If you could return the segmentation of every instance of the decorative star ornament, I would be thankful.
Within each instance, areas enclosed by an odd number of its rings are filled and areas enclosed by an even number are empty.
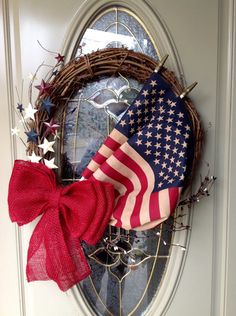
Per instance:
[[[28,132],[25,132],[25,134],[26,134],[28,138],[27,137],[27,142],[32,142],[37,144],[38,142],[38,137],[39,135],[34,131],[36,130],[32,129]]]
[[[39,163],[39,161],[43,158],[40,156],[38,156],[33,152],[31,156],[29,155],[27,156],[28,160],[29,160],[34,163]]]
[[[11,129],[12,136],[13,135],[19,136],[20,130],[19,128],[15,127]]]
[[[47,127],[46,131],[46,135],[51,134],[55,135],[56,130],[61,126],[55,123],[53,118],[48,122],[44,122],[44,123]]]
[[[24,119],[28,119],[29,118],[35,121],[35,119],[34,114],[39,110],[34,109],[30,103],[27,108],[25,110],[25,114]]]
[[[58,55],[54,58],[56,59],[58,63],[63,62],[64,62],[64,60],[65,56],[62,56],[62,55],[58,53]]]
[[[29,73],[28,78],[32,81],[37,80],[36,74]]]
[[[42,104],[41,105],[43,110],[47,111],[47,112],[50,116],[51,108],[51,107],[56,106],[51,102],[49,97],[46,97],[48,98],[42,100]]]
[[[54,140],[60,139],[60,136],[57,130],[56,129],[54,136]]]
[[[49,94],[51,88],[51,84],[46,82],[43,80],[42,80],[40,85],[35,86],[35,89],[36,87],[39,91],[39,97],[44,94]]]
[[[44,159],[44,162],[47,167],[51,169],[56,169],[59,167],[55,165],[54,162],[55,158],[53,158],[50,160]]]
[[[17,108],[21,114],[24,110],[23,105],[20,103],[18,103],[17,106]]]
[[[53,152],[54,152],[54,149],[51,147],[54,145],[55,141],[49,142],[45,137],[44,140],[43,144],[38,145],[38,147],[42,148],[43,150],[44,156],[48,151]]]
[[[52,76],[56,76],[58,74],[58,70],[55,70],[52,72]]]

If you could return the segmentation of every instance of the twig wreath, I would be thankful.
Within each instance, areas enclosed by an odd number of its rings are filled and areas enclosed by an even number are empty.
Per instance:
[[[37,88],[39,92],[36,102],[32,101],[33,79],[30,86],[29,93],[30,104],[25,110],[21,103],[16,107],[21,117],[27,138],[27,155],[30,161],[16,160],[9,186],[9,209],[11,220],[21,225],[28,223],[39,215],[43,214],[32,235],[28,251],[27,272],[28,281],[53,279],[63,292],[89,275],[91,271],[82,250],[81,241],[94,245],[101,239],[106,228],[112,219],[113,225],[127,229],[143,230],[154,227],[171,215],[178,204],[182,207],[199,201],[201,197],[209,195],[209,189],[215,177],[205,177],[197,193],[179,202],[180,188],[186,188],[191,182],[201,155],[203,136],[203,131],[199,115],[187,95],[191,88],[184,89],[174,74],[163,66],[164,60],[158,63],[146,55],[123,48],[109,48],[76,58],[64,65],[64,56],[58,54],[56,64]],[[67,186],[62,186],[60,176],[60,144],[58,133],[65,109],[76,92],[88,83],[102,76],[119,75],[135,79],[144,85],[138,96],[93,158],[84,172],[85,180],[76,182]],[[162,200],[163,205],[168,203],[168,212],[163,216],[161,207],[157,205]],[[158,170],[158,177],[164,181],[156,179],[151,170]],[[12,135],[19,135],[19,129],[13,128]],[[125,210],[129,217],[127,225],[124,219]],[[158,192],[166,193],[164,200]],[[156,142],[152,141],[155,133]],[[149,160],[153,154],[153,161]],[[122,191],[125,186],[126,192]],[[26,185],[29,190],[25,190]]]
[[[28,142],[27,152],[31,155],[33,151],[37,155],[43,154],[42,148],[38,147],[38,144],[42,144],[45,137],[49,131],[53,132],[60,126],[51,127],[45,123],[48,119],[52,122],[60,122],[63,113],[73,95],[88,82],[96,79],[100,76],[111,76],[119,73],[124,76],[133,78],[142,83],[146,81],[154,70],[159,64],[148,56],[144,54],[123,48],[110,48],[108,49],[100,50],[84,56],[72,60],[62,67],[62,69],[58,72],[51,71],[51,75],[46,83],[43,79],[41,84],[38,88],[40,92],[34,106],[35,111],[35,120],[30,122],[29,127],[37,134],[36,138]],[[193,128],[195,147],[192,171],[193,173],[201,155],[203,136],[203,131],[199,115],[194,107],[192,102],[189,98],[185,98],[186,108],[191,118]],[[162,76],[169,82],[174,92],[178,95],[184,92],[184,88],[181,86],[174,73],[163,67],[161,71]],[[52,153],[48,153],[47,157],[51,159]]]

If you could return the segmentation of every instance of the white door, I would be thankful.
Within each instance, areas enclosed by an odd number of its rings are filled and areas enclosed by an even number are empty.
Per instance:
[[[158,16],[173,41],[170,45],[174,45],[179,56],[174,56],[175,60],[181,59],[185,80],[189,84],[196,80],[200,83],[191,94],[207,131],[203,160],[209,163],[212,174],[218,177],[217,183],[210,197],[201,202],[194,208],[191,234],[186,257],[179,271],[181,277],[174,279],[179,282],[174,287],[170,279],[171,286],[164,292],[168,297],[163,297],[166,306],[151,308],[149,315],[161,315],[161,311],[167,316],[234,316],[236,311],[235,297],[236,291],[236,277],[234,272],[235,252],[233,245],[236,236],[234,228],[235,220],[233,209],[235,204],[234,183],[235,168],[234,161],[236,152],[233,143],[235,139],[235,108],[234,104],[235,98],[234,86],[235,76],[235,26],[236,6],[234,0],[216,1],[191,0],[169,1],[158,0],[114,1],[95,1],[69,0],[65,1],[27,0],[0,0],[0,60],[1,112],[0,118],[1,152],[0,172],[1,190],[1,218],[0,241],[1,245],[0,274],[0,316],[42,316],[89,315],[88,310],[78,295],[70,291],[66,293],[60,292],[53,282],[35,282],[27,284],[25,274],[27,245],[34,224],[19,229],[9,222],[7,207],[7,188],[14,158],[24,158],[24,148],[12,139],[10,131],[16,121],[13,109],[19,100],[15,88],[16,86],[21,99],[22,79],[24,77],[23,92],[23,103],[27,98],[28,73],[33,73],[41,62],[50,64],[53,57],[40,47],[37,40],[50,51],[71,53],[75,38],[72,32],[78,33],[83,31],[84,24],[75,32],[74,27],[82,17],[84,22],[90,20],[92,13],[102,6],[111,5],[133,6],[143,16],[141,9],[146,8],[154,14],[144,24],[151,26],[153,16]],[[208,168],[203,162],[201,173],[205,174]],[[158,30],[151,31],[158,36]]]

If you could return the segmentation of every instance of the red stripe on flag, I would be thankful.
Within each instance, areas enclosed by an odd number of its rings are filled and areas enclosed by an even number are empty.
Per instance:
[[[126,177],[120,173],[116,170],[111,167],[106,161],[100,168],[103,173],[104,173],[111,178],[118,182],[119,182],[125,186],[128,192],[134,191],[133,190],[134,188],[132,183],[129,178]]]
[[[86,179],[90,178],[92,176],[93,172],[94,171],[92,171],[86,167],[87,168],[83,171],[82,176]]]
[[[108,136],[104,143],[104,145],[105,145],[113,151],[114,151],[118,148],[119,148],[121,144],[119,143],[109,136]]]
[[[114,156],[135,173],[139,179],[140,180],[141,188],[140,192],[137,194],[135,203],[133,211],[130,220],[131,227],[136,227],[141,225],[140,220],[140,210],[142,203],[143,195],[145,191],[146,191],[148,187],[148,183],[146,175],[140,166],[129,156],[120,149],[118,149],[114,154]]]
[[[153,192],[150,197],[149,211],[150,215],[150,221],[153,221],[161,218],[160,212],[159,201],[159,192]]]
[[[175,209],[178,202],[179,196],[179,188],[177,187],[172,187],[168,189],[169,193],[169,197],[170,209],[170,214],[174,212]]]
[[[93,159],[96,163],[100,165],[104,163],[107,158],[98,152],[97,152],[93,158]]]
[[[102,172],[111,178],[118,182],[122,183],[126,188],[128,192],[132,192],[134,188],[132,183],[130,180],[114,169],[106,162],[100,167],[100,168]],[[125,205],[128,195],[124,194],[126,195],[120,197],[115,208],[115,212],[113,214],[114,218],[118,220],[117,221],[116,226],[121,227],[122,225],[121,218],[122,212],[125,206]]]

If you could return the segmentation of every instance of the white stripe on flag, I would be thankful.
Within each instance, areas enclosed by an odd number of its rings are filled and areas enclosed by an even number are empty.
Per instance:
[[[143,195],[142,202],[140,210],[140,221],[141,225],[146,224],[144,223],[150,222],[149,205],[150,200],[150,196],[153,191],[155,182],[155,179],[154,174],[152,169],[146,160],[141,157],[128,143],[125,143],[121,148],[124,152],[134,160],[141,168],[145,174],[147,180],[148,186],[146,190]]]
[[[99,150],[98,151],[101,155],[107,158],[111,156],[113,152],[114,151],[110,149],[110,148],[103,144]]]
[[[126,191],[126,187],[122,184],[121,183],[116,181],[105,174],[101,169],[97,169],[95,173],[94,172],[93,177],[97,180],[105,182],[108,182],[114,185],[115,189],[119,192],[120,195],[124,195]]]
[[[91,160],[89,164],[89,168],[87,167],[90,171],[94,172],[98,169],[100,165],[93,160]]]
[[[107,162],[111,167],[112,168],[121,174],[125,177],[127,177],[132,183],[134,188],[131,193],[126,192],[123,196],[119,197],[122,198],[127,197],[125,205],[123,209],[121,217],[122,227],[128,229],[130,229],[130,218],[132,214],[136,199],[137,194],[140,192],[141,188],[140,180],[137,176],[131,169],[126,166],[115,157],[111,156],[107,161]],[[109,224],[114,225],[112,220]]]
[[[119,132],[115,127],[110,134],[109,136],[117,142],[121,144],[121,145],[127,141],[128,139],[125,135],[120,132]]]
[[[160,210],[161,218],[169,217],[170,213],[170,202],[169,191],[168,189],[164,189],[164,190],[159,191],[159,206]]]
[[[141,231],[150,229],[155,227],[165,221],[168,217],[163,217],[165,218],[161,218],[161,219],[149,222],[141,226],[135,228],[136,231]]]

